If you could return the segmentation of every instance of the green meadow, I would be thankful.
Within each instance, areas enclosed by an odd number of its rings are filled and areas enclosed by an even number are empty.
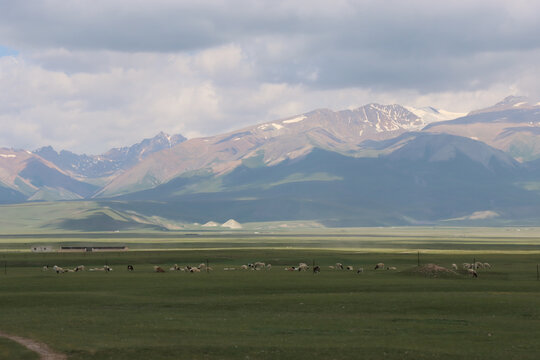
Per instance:
[[[540,261],[539,229],[421,228],[372,228],[255,234],[251,231],[232,233],[221,232],[177,233],[85,233],[2,235],[0,242],[0,331],[38,340],[67,355],[69,359],[295,359],[302,358],[333,359],[536,359],[540,351],[540,285],[535,268]],[[63,244],[126,244],[131,251],[111,253],[30,253],[29,246],[44,242],[57,247]],[[429,276],[416,271],[418,264],[432,263],[447,267],[474,260],[491,263],[492,268],[479,270],[479,278],[472,278],[462,271],[452,276]],[[10,354],[9,359],[31,359],[32,355],[10,341],[0,339],[0,354]],[[168,270],[174,264],[195,266],[208,260],[213,271],[193,274]],[[67,267],[86,265],[86,272],[58,274],[40,269],[46,264]],[[321,265],[322,273],[284,271],[285,267],[300,263]],[[240,265],[257,261],[273,264],[270,271],[238,271]],[[363,268],[365,272],[330,270],[336,262]],[[377,262],[397,267],[397,271],[372,269]],[[109,273],[87,271],[106,264],[115,269]],[[167,273],[153,273],[153,265],[163,266]],[[126,271],[127,264],[134,265],[135,272]],[[224,271],[234,266],[236,271]]]

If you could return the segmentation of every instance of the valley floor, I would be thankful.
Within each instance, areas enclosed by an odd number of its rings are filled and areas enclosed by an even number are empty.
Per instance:
[[[39,254],[10,251],[0,253],[0,331],[38,340],[73,359],[287,359],[307,358],[328,359],[454,359],[458,358],[491,359],[536,359],[540,349],[537,334],[540,327],[540,283],[537,279],[536,267],[540,257],[535,238],[531,237],[526,248],[506,250],[509,242],[494,238],[491,242],[486,239],[472,249],[437,249],[435,240],[431,238],[433,250],[420,252],[421,265],[432,263],[447,267],[475,260],[491,263],[492,269],[479,270],[479,278],[471,278],[463,272],[450,276],[429,277],[415,271],[418,264],[418,253],[390,247],[385,251],[344,250],[341,243],[336,249],[285,247],[210,249],[204,247],[171,251],[131,251],[120,253],[55,253]],[[86,269],[107,264],[113,268],[113,272],[84,272],[58,274],[40,269],[46,264],[67,267],[85,265]],[[174,264],[194,266],[207,261],[214,271],[191,274],[168,269]],[[223,270],[256,261],[273,264],[270,271]],[[321,265],[322,273],[284,271],[285,267],[296,265],[300,262]],[[329,269],[337,262],[364,269],[363,273]],[[398,270],[372,270],[379,261]],[[167,273],[154,273],[154,265],[163,266]],[[8,348],[10,344],[0,341],[0,350]],[[135,271],[127,272],[127,264],[134,265]],[[424,248],[430,247],[426,239]]]

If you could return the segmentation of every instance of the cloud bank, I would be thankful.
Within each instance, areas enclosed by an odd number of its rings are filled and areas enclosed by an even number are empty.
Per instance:
[[[540,74],[540,5],[530,1],[477,1],[473,2],[389,1],[251,1],[62,1],[0,1],[0,139],[0,146],[30,148],[47,145],[80,152],[99,153],[113,146],[127,145],[162,131],[182,134],[189,137],[209,135],[322,107],[337,109],[356,107],[369,102],[398,103],[416,106],[432,105],[454,111],[466,111],[491,104],[510,94],[521,94],[540,99],[540,88],[536,80]]]

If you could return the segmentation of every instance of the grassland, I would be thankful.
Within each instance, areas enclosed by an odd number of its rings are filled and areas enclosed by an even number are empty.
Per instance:
[[[103,234],[3,235],[0,242],[4,250],[0,256],[0,330],[44,342],[73,359],[291,359],[306,358],[329,359],[536,359],[540,350],[537,332],[540,328],[540,281],[536,281],[536,264],[540,262],[538,229],[388,229],[322,230],[309,233],[225,234],[209,232],[197,234],[142,233],[120,234],[121,239],[112,239]],[[135,245],[142,244],[140,250],[121,253],[29,253],[27,245],[36,241],[50,242],[54,244],[104,242]],[[420,262],[447,265],[477,260],[492,263],[493,269],[481,271],[478,280],[462,275],[446,278],[431,278],[408,271],[417,265],[417,249],[421,249]],[[83,264],[89,267],[108,264],[114,268],[112,273],[91,272],[58,274],[40,271],[43,264],[68,267]],[[195,265],[208,260],[214,269],[211,273],[190,274],[179,272],[153,273],[152,266]],[[258,260],[273,263],[272,271],[223,271],[224,268]],[[301,262],[320,264],[324,270],[319,274],[282,271],[284,267]],[[328,265],[338,262],[365,268],[364,273],[328,270]],[[397,272],[372,270],[374,264],[381,261],[398,268]],[[15,345],[0,341],[0,354]],[[135,273],[126,272],[126,264],[135,265]]]

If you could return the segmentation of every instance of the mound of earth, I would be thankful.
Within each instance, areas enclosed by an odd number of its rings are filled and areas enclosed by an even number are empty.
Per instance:
[[[229,220],[221,225],[223,227],[227,227],[231,229],[241,229],[242,227],[242,225],[233,219],[229,219]]]
[[[425,264],[427,265],[418,266],[406,271],[407,273],[426,276],[431,277],[460,277],[460,275],[454,271],[444,267],[434,264]]]

